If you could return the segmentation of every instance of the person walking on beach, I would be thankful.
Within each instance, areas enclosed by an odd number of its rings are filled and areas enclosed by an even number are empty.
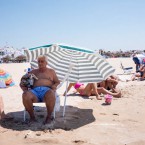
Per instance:
[[[20,86],[23,91],[23,96],[22,94],[23,102],[23,103],[30,116],[30,122],[32,122],[36,120],[34,115],[33,108],[33,103],[40,102],[45,102],[47,110],[47,116],[44,122],[45,123],[50,123],[51,121],[51,115],[53,111],[55,103],[55,93],[56,89],[60,82],[54,70],[49,68],[47,68],[47,61],[48,61],[46,56],[42,55],[38,57],[38,69],[35,69],[30,72],[30,74],[34,74],[38,79],[35,79],[33,84],[32,88],[28,90],[28,87],[24,86],[21,82],[20,85]],[[23,78],[22,76],[22,78],[21,81]]]

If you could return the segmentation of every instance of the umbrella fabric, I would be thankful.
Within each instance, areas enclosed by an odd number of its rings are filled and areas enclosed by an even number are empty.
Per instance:
[[[52,68],[56,71],[57,75],[61,81],[63,79],[65,75],[68,71],[70,64],[73,64],[74,66],[69,76],[69,82],[80,82],[84,83],[95,82],[100,82],[104,80],[109,76],[113,74],[115,70],[109,63],[100,58],[95,55],[93,51],[86,49],[78,48],[69,46],[59,45],[48,45],[39,47],[33,48],[31,48],[25,51],[28,60],[31,64],[32,68],[38,68],[37,61],[37,57],[40,55],[46,55],[48,58],[48,66]]]
[[[5,83],[6,86],[13,86],[15,84],[13,80],[12,81],[12,77],[9,73],[2,69],[0,69],[0,81]]]

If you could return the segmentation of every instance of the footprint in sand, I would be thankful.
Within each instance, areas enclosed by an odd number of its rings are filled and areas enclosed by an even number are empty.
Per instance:
[[[76,140],[72,142],[75,142],[73,143],[79,144],[86,143],[86,141],[78,140]]]

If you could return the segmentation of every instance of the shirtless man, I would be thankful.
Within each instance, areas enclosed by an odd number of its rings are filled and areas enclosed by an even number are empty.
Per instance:
[[[53,111],[55,104],[55,93],[56,89],[60,82],[54,70],[53,69],[47,68],[47,57],[45,56],[39,56],[38,59],[38,69],[35,69],[30,72],[31,73],[35,75],[38,79],[36,80],[34,80],[33,88],[28,90],[28,88],[24,86],[20,83],[20,86],[23,91],[22,99],[23,97],[23,103],[30,116],[30,121],[35,121],[35,118],[33,110],[33,103],[40,102],[44,101],[46,105],[47,109],[47,115],[46,119],[44,123],[50,123],[51,121],[51,115]]]

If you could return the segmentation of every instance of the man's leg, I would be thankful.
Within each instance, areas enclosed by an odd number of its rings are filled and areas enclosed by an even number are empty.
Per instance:
[[[33,109],[33,103],[39,102],[38,101],[38,100],[36,96],[32,93],[29,91],[25,91],[27,92],[24,92],[22,96],[23,100],[23,104],[25,107],[25,108],[28,112],[30,116],[30,121],[35,121],[35,117]]]
[[[54,109],[56,97],[55,99],[55,92],[52,90],[48,90],[50,91],[47,91],[44,97],[44,101],[46,104],[47,112],[47,116],[45,122],[46,123],[50,123],[51,121],[51,115]]]
[[[141,81],[145,79],[145,72],[143,72],[143,73],[140,80],[141,80]]]

